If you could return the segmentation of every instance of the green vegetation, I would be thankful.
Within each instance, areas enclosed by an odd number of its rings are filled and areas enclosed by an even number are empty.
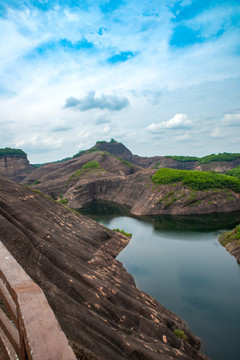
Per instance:
[[[63,198],[59,200],[58,203],[64,204],[67,205],[68,204],[68,200],[65,198]]]
[[[219,153],[218,155],[214,154],[208,155],[204,157],[200,158],[199,163],[202,164],[208,164],[213,161],[232,161],[236,160],[240,158],[240,153],[229,153],[223,152],[225,153]]]
[[[232,242],[239,241],[240,244],[240,225],[237,225],[233,230],[226,232],[219,236],[219,242],[225,247],[228,243]]]
[[[110,144],[115,143],[119,143],[114,139],[112,138],[109,143],[112,143]]]
[[[165,158],[170,158],[176,160],[176,161],[185,163],[186,162],[198,161],[199,164],[208,164],[213,161],[232,161],[240,158],[240,153],[229,153],[223,152],[225,153],[221,153],[208,155],[204,157],[186,156],[165,156]]]
[[[161,165],[161,161],[160,161],[156,162],[156,163],[153,168],[154,169],[159,169],[157,168]]]
[[[184,331],[182,330],[176,329],[172,332],[179,338],[185,340],[187,339],[187,337]]]
[[[89,153],[98,151],[102,151],[98,148],[95,147],[90,149],[86,152]]]
[[[7,148],[0,148],[0,156],[27,156],[27,155],[24,151],[20,149],[11,148],[5,147]]]
[[[106,172],[106,170],[100,167],[100,164],[96,161],[91,161],[83,165],[81,169],[77,169],[68,179],[66,183],[66,185],[68,185],[70,181],[75,180],[79,180],[81,176],[82,175],[89,174],[87,173],[99,171],[100,172]]]
[[[170,158],[175,160],[179,162],[184,162],[182,163],[189,162],[198,161],[200,158],[193,156],[165,156],[165,158]]]
[[[79,152],[74,155],[73,156],[72,158],[78,157],[84,153],[85,153],[85,150],[80,150]],[[64,161],[63,159],[62,161]],[[69,159],[70,159],[70,158],[69,157]]]
[[[193,202],[187,206],[196,206],[200,204],[201,204],[202,200],[198,200],[194,202]]]
[[[100,164],[96,161],[89,161],[89,162],[82,166],[82,169],[96,168],[100,168]]]
[[[123,234],[124,235],[130,238],[132,237],[132,234],[130,233],[125,232],[124,230],[120,230],[118,227],[117,229],[113,229],[111,230],[116,231]]]
[[[194,190],[224,189],[228,189],[238,193],[240,193],[240,180],[236,178],[229,176],[212,172],[181,170],[172,169],[164,168],[160,168],[152,178],[153,183],[160,184],[169,184],[173,183],[180,182],[185,185]]]
[[[226,172],[225,171],[225,175],[227,175],[236,177],[240,179],[240,166],[238,166],[234,168]]]
[[[123,163],[129,166],[129,167],[133,167],[133,164],[128,161],[125,160],[121,158],[119,158],[115,157]]]
[[[35,180],[31,185],[35,185],[40,184],[40,181],[39,180]]]
[[[176,201],[180,199],[186,195],[185,193],[182,194],[178,196],[177,197],[174,191],[169,191],[163,198],[158,201],[160,203],[166,202],[165,207],[166,208],[168,207]]]

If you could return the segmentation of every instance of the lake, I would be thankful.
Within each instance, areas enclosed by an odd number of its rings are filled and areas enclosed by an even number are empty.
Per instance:
[[[201,338],[202,342],[201,350],[213,360],[239,360],[240,346],[239,336],[240,314],[240,266],[232,256],[218,243],[218,237],[222,230],[230,229],[240,223],[240,212],[228,214],[193,216],[181,216],[133,217],[124,206],[118,206],[112,203],[93,203],[81,210],[81,212],[93,218],[102,224],[112,229],[117,227],[133,234],[130,244],[121,252],[117,258],[134,277],[137,287],[152,296],[163,305],[183,318],[192,332]]]

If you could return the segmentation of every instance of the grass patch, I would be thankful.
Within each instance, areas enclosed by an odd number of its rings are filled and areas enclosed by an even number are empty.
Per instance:
[[[219,242],[225,247],[228,243],[240,240],[240,225],[237,225],[233,230],[226,232],[219,236]]]
[[[200,204],[201,204],[202,200],[198,200],[188,205],[189,206],[196,206]]]
[[[85,175],[89,173],[96,172],[106,172],[106,170],[100,167],[100,164],[96,161],[91,161],[83,165],[81,169],[78,169],[67,179],[66,184],[67,185],[72,181],[74,181],[79,180],[82,175]]]
[[[35,185],[40,184],[40,181],[39,180],[35,180],[31,185]]]
[[[228,189],[238,193],[240,193],[240,180],[236,178],[226,175],[216,173],[212,172],[183,170],[172,169],[164,168],[160,168],[152,178],[153,183],[160,184],[170,184],[178,182],[182,182],[182,185],[186,185],[190,188],[194,190],[224,189]]]
[[[96,147],[89,149],[86,153],[96,152],[97,151],[102,151],[98,148],[94,148]]]
[[[173,332],[177,337],[183,340],[186,340],[187,338],[187,337],[184,331],[183,330],[175,329]]]
[[[153,169],[159,169],[157,168],[161,165],[161,161],[160,161],[156,162],[156,163],[153,167]]]
[[[66,205],[68,204],[68,200],[65,198],[63,198],[59,200],[58,203],[60,203]]]
[[[111,230],[121,233],[126,236],[130,238],[132,237],[132,234],[130,233],[125,232],[123,229],[121,230],[118,228],[114,229]]]
[[[121,158],[116,158],[126,165],[130,166],[128,167],[133,167],[133,164],[128,161],[125,160]]]
[[[82,169],[96,168],[100,168],[100,164],[96,161],[89,161],[89,162],[82,166]]]

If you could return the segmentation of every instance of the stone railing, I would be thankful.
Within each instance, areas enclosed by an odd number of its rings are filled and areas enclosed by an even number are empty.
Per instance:
[[[67,339],[60,326],[42,291],[25,272],[0,241],[0,297],[6,311],[3,311],[0,307],[0,345],[4,351],[6,359],[33,360],[76,360],[74,353],[68,343]]]

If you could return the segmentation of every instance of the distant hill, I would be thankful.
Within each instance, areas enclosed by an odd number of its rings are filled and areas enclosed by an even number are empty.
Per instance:
[[[69,164],[75,164],[75,171],[77,164],[74,160],[78,159],[81,164],[81,158],[85,158],[88,154],[92,154],[91,159],[93,161],[96,154],[103,153],[118,159],[122,162],[125,161],[125,165],[131,164],[133,170],[133,164],[140,168],[151,169],[170,168],[184,170],[211,171],[215,171],[220,173],[224,173],[235,168],[237,169],[228,174],[236,177],[238,173],[237,167],[240,166],[240,153],[226,153],[213,154],[202,157],[188,156],[162,156],[144,157],[135,155],[123,144],[113,139],[110,141],[97,141],[95,145],[89,149],[80,151],[71,157],[49,163],[30,165],[27,159],[27,155],[23,150],[10,148],[0,149],[0,175],[18,182],[22,182],[31,183],[35,181],[39,181],[39,174],[44,175],[48,172],[54,171],[55,174],[56,169],[61,169],[60,173],[67,173],[69,168]],[[36,169],[44,167],[44,169],[35,173]],[[30,176],[28,175],[34,171],[34,175]],[[52,164],[61,164],[56,166]],[[105,161],[105,167],[107,166]]]
[[[20,182],[27,176],[36,168],[30,164],[27,158],[27,154],[22,150],[21,149],[17,149],[6,147],[8,148],[1,148],[0,151],[0,176],[3,176],[11,180],[15,181]]]

